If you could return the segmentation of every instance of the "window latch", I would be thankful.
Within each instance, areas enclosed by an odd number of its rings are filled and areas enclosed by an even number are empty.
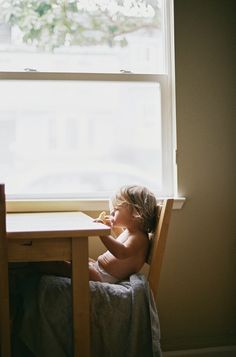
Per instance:
[[[27,68],[29,67],[23,69],[25,70],[23,71],[28,72],[36,72],[38,71],[34,68]]]
[[[128,70],[121,69],[120,72],[126,74],[131,74],[132,72]]]

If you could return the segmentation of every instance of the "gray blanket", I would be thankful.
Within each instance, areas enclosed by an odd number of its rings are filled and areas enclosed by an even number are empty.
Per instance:
[[[93,357],[161,357],[159,323],[157,311],[147,282],[144,276],[140,274],[131,275],[129,280],[116,284],[90,282],[91,301],[90,305],[91,323],[91,349]],[[20,338],[36,357],[47,357],[51,356],[64,357],[72,356],[72,333],[70,279],[51,276],[43,276],[28,283],[23,292],[23,315],[20,328]]]

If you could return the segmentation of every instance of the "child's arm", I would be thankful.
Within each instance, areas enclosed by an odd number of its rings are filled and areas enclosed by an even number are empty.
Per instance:
[[[109,236],[100,236],[100,238],[103,243],[106,247],[116,258],[120,259],[124,259],[129,258],[129,257],[134,255],[137,251],[141,245],[141,240],[136,236],[131,237],[124,243],[123,243],[116,239],[111,235],[107,235]]]

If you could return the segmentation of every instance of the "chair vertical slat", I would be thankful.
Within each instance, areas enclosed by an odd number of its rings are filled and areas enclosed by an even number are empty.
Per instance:
[[[170,199],[164,200],[157,226],[153,240],[153,245],[150,253],[151,255],[151,261],[149,262],[150,266],[148,275],[148,279],[151,290],[152,290],[155,302],[157,298],[157,294],[159,283],[161,270],[164,254],[166,243],[171,214],[172,209],[174,200]]]
[[[6,235],[6,212],[5,189],[5,185],[0,183],[0,348],[2,357],[11,357],[10,328],[10,322],[9,299],[9,293],[8,270],[8,253]]]

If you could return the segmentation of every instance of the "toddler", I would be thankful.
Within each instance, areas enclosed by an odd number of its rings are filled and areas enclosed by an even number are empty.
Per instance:
[[[140,270],[145,263],[149,247],[149,238],[148,233],[154,231],[156,226],[157,208],[157,202],[154,194],[145,187],[135,185],[131,186],[123,186],[110,201],[111,205],[111,209],[110,216],[106,216],[102,221],[102,223],[109,225],[113,232],[120,233],[116,239],[111,235],[99,237],[108,250],[98,257],[96,261],[89,259],[89,268],[90,280],[104,282],[115,283],[121,280],[128,278],[131,274],[136,273]],[[94,221],[101,222],[100,218]]]

